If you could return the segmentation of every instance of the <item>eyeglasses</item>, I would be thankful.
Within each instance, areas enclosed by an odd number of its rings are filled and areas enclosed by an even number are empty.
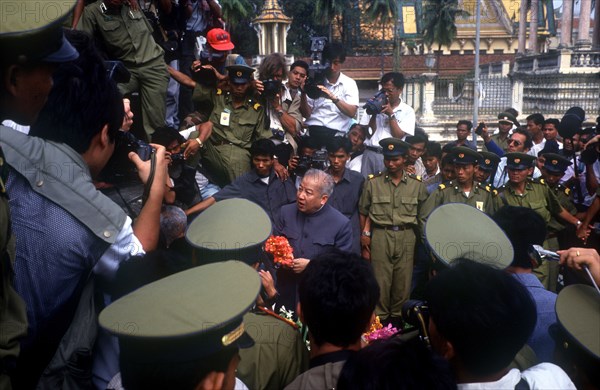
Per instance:
[[[517,140],[511,139],[510,139],[507,141],[508,145],[512,145],[513,144],[518,147],[519,145],[520,147],[523,143]]]

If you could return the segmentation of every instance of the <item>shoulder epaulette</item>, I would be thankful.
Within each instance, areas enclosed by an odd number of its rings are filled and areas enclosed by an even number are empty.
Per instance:
[[[293,328],[298,329],[299,327],[296,323],[281,316],[269,309],[259,306],[256,307],[262,312],[268,315],[278,319],[288,324],[293,327]]]
[[[493,191],[492,190],[490,185],[482,186],[480,185],[479,187],[484,189],[485,191],[489,192]]]
[[[529,182],[534,183],[545,185],[547,184],[543,178],[528,178]]]
[[[382,175],[382,172],[379,172],[375,174],[370,174],[368,175],[368,179],[370,180],[376,177],[378,177]]]
[[[438,189],[442,190],[446,188],[446,185],[442,183],[443,184],[439,184]]]
[[[217,95],[221,95],[223,93],[222,89],[218,88],[217,87],[216,93]]]
[[[493,188],[492,193],[495,197],[496,196],[499,194],[498,190],[494,189]]]
[[[257,103],[254,104],[253,107],[255,111],[259,111],[258,110],[261,106],[261,104],[257,102]]]
[[[408,175],[408,176],[416,180],[421,181],[422,181],[422,180],[421,176],[413,174],[412,174]]]
[[[555,187],[557,191],[561,191],[566,195],[568,196],[570,194],[571,190],[569,187],[564,186],[560,184],[559,184]]]

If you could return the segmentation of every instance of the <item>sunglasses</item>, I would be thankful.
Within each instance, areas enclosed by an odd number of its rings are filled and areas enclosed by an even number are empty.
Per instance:
[[[517,140],[510,139],[507,141],[508,145],[510,145],[514,144],[516,146],[521,146],[523,143]]]

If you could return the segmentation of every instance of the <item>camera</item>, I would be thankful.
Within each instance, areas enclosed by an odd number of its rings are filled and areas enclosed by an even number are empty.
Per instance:
[[[270,99],[274,98],[277,94],[281,92],[282,84],[280,80],[277,80],[269,79],[267,80],[260,80],[263,84],[264,88],[263,94],[266,99]]]
[[[295,171],[299,176],[303,176],[310,168],[324,170],[327,168],[328,158],[328,154],[326,150],[321,149],[314,152],[312,156],[304,155],[300,157],[298,164]]]
[[[380,113],[382,109],[383,105],[387,103],[387,99],[384,91],[380,90],[372,97],[368,99],[364,106],[365,110],[368,115],[375,115]]]
[[[136,153],[142,161],[148,161],[155,150],[152,146],[147,143],[143,141],[138,139],[130,132],[119,131],[117,134],[117,144],[116,148],[120,150],[124,150],[127,154],[132,151]]]
[[[171,159],[172,162],[185,161],[184,154],[182,153],[175,153],[170,155]]]
[[[475,133],[480,136],[482,135],[483,130],[486,126],[484,122],[480,122],[476,129],[475,128]]]
[[[318,87],[318,85],[324,85],[326,78],[326,74],[331,65],[328,61],[324,61],[322,57],[322,53],[327,41],[327,37],[311,37],[311,63],[309,66],[308,76],[305,83],[304,89],[308,96],[313,99],[316,99],[320,97],[326,96]]]

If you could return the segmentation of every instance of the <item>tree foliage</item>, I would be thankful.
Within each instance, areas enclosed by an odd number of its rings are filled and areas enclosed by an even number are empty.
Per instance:
[[[449,47],[456,36],[457,32],[456,21],[457,17],[465,17],[471,14],[461,9],[457,0],[427,0],[424,7],[424,25],[423,38],[424,42],[427,46],[438,45],[438,50],[441,50],[442,46]]]

